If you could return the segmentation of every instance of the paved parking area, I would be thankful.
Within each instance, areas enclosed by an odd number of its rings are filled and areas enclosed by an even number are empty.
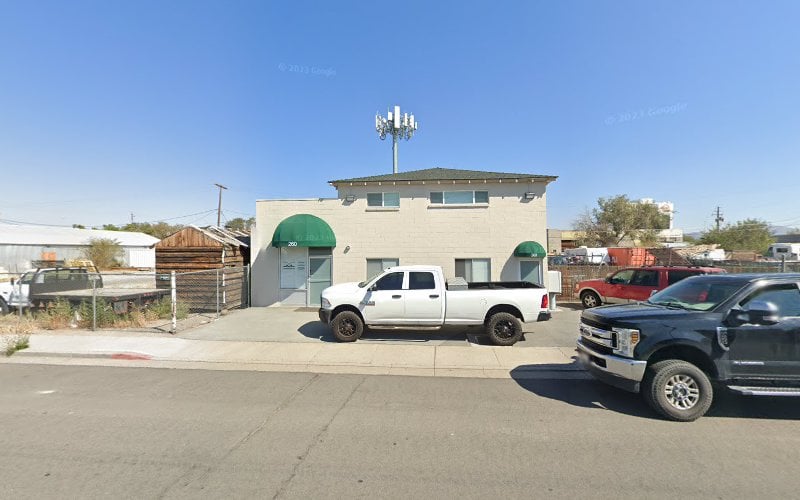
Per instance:
[[[336,342],[328,327],[319,321],[316,310],[308,308],[261,307],[232,311],[214,322],[180,333],[181,338],[196,340],[256,341],[271,342]],[[447,327],[439,331],[389,330],[368,331],[357,343],[414,345],[488,345],[488,341],[480,335],[480,327],[462,328]],[[522,347],[572,347],[575,342],[580,311],[577,305],[562,304],[549,321],[525,324],[525,338],[515,345]]]

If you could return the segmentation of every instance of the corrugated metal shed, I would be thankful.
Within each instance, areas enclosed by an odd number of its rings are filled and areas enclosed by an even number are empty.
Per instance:
[[[136,232],[114,231],[45,226],[4,224],[0,223],[0,245],[34,245],[57,246],[77,246],[86,245],[89,240],[98,238],[115,239],[123,246],[150,247],[160,240],[144,233]]]
[[[82,229],[48,226],[21,225],[0,223],[0,275],[4,272],[19,273],[31,268],[34,262],[40,260],[66,260],[83,258],[83,252],[92,239],[104,238],[118,241],[123,250],[123,263],[124,267],[155,268],[155,251],[152,246],[160,240],[144,233]]]

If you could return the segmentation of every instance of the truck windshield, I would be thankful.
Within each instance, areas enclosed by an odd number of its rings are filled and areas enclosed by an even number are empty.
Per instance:
[[[690,278],[679,282],[651,296],[647,303],[662,306],[701,311],[709,311],[729,298],[744,286],[740,283],[716,282],[705,279],[694,279]]]

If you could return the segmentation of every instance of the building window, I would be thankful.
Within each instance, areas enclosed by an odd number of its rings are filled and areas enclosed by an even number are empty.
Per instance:
[[[484,204],[489,204],[488,191],[446,191],[442,192],[430,192],[430,204],[457,205]]]
[[[390,267],[394,267],[399,265],[399,258],[377,258],[375,259],[367,259],[367,280],[371,277],[375,276],[380,273],[384,270]]]
[[[368,207],[382,207],[399,208],[399,195],[398,191],[393,193],[367,193],[367,203]]]
[[[468,282],[487,282],[491,281],[490,259],[455,259],[455,273],[457,277],[462,277]]]

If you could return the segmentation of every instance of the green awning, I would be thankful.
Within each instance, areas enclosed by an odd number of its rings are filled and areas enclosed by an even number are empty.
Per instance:
[[[336,247],[336,241],[334,233],[328,224],[323,220],[315,216],[307,214],[297,214],[283,220],[276,229],[273,235],[272,242],[272,246],[277,247]]]
[[[543,258],[547,255],[546,251],[542,245],[537,242],[533,241],[526,241],[521,243],[515,248],[514,252],[514,256],[519,257],[532,257]]]

